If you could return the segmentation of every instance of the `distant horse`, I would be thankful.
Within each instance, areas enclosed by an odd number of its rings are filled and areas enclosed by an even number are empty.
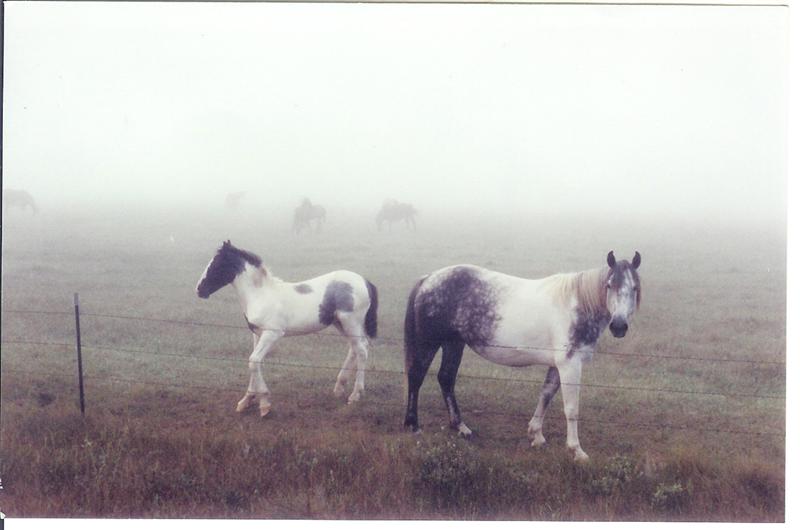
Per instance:
[[[13,208],[19,208],[23,211],[27,211],[29,207],[34,215],[38,213],[38,208],[33,198],[30,193],[24,190],[10,189],[5,189],[3,192],[3,201],[4,207],[7,211]]]
[[[271,409],[270,392],[262,376],[262,361],[278,340],[284,336],[302,335],[317,332],[333,324],[349,342],[349,350],[334,387],[334,395],[341,398],[348,382],[353,380],[354,370],[357,365],[353,389],[347,403],[358,401],[364,391],[364,374],[368,353],[368,337],[375,338],[377,331],[377,314],[378,300],[376,287],[357,273],[346,271],[336,271],[298,283],[286,282],[274,276],[263,266],[261,258],[252,253],[235,247],[227,240],[218,250],[207,266],[196,287],[197,295],[204,299],[226,285],[231,284],[236,292],[248,326],[253,334],[253,350],[249,359],[250,381],[244,397],[237,403],[236,411],[242,412],[258,398],[261,417],[266,416]]]
[[[326,209],[320,205],[315,205],[306,197],[301,204],[294,210],[293,227],[294,234],[299,234],[303,229],[307,228],[311,229],[311,222],[315,222],[316,233],[322,231],[322,225],[326,218]]]
[[[406,227],[415,231],[416,227],[415,217],[418,211],[410,204],[406,203],[402,203],[394,199],[386,199],[376,217],[376,222],[378,230],[382,230],[383,224],[388,222],[389,230],[395,221],[403,221]]]
[[[225,200],[225,205],[227,209],[233,210],[238,208],[242,200],[246,193],[245,191],[240,191],[238,192],[233,192],[226,195]]]
[[[524,279],[469,265],[450,266],[436,271],[416,282],[408,301],[405,324],[406,369],[408,384],[408,398],[405,425],[419,432],[417,409],[419,388],[438,349],[442,348],[442,360],[438,378],[450,419],[450,426],[467,438],[472,432],[462,421],[454,393],[455,381],[465,345],[492,362],[517,367],[539,364],[550,365],[528,432],[535,448],[545,443],[542,426],[546,409],[562,383],[564,408],[567,421],[567,447],[573,452],[575,460],[589,459],[579,442],[577,426],[582,363],[591,359],[603,330],[608,326],[613,336],[619,338],[625,335],[632,315],[639,305],[641,292],[638,268],[642,260],[638,251],[630,263],[626,260],[617,262],[612,251],[607,254],[607,267],[575,273],[558,274],[541,279]]]

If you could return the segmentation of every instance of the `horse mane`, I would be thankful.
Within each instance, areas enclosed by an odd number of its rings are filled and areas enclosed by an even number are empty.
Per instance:
[[[230,250],[234,251],[238,256],[251,265],[257,268],[262,266],[263,260],[259,256],[254,253],[230,245]]]
[[[594,269],[573,273],[556,274],[548,278],[549,287],[553,291],[556,301],[568,307],[573,296],[577,299],[578,310],[590,314],[594,314],[606,311],[606,288],[607,270],[599,269]]]

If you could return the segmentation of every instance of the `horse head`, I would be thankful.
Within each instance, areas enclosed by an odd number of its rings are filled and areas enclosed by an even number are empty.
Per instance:
[[[641,263],[641,256],[637,250],[631,262],[625,260],[617,261],[612,250],[607,254],[607,263],[609,270],[606,279],[606,305],[611,315],[609,328],[613,336],[617,338],[624,337],[628,329],[631,318],[634,312],[639,306],[641,298],[641,287],[639,275],[637,270]]]
[[[238,274],[244,270],[244,259],[239,250],[231,244],[229,239],[222,244],[208,264],[196,287],[196,292],[198,296],[205,299],[218,290],[233,281]]]

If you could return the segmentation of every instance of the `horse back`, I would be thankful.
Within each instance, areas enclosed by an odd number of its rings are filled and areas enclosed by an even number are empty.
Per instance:
[[[568,308],[558,307],[544,280],[531,280],[508,275],[473,265],[457,265],[438,270],[420,282],[412,293],[417,340],[440,342],[456,340],[464,342],[480,353],[493,345],[513,345],[532,345],[549,347],[561,338],[568,329],[572,316]],[[407,314],[407,337],[409,316],[413,307],[410,299]]]

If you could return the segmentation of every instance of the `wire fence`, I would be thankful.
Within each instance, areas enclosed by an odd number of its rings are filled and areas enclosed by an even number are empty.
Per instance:
[[[650,392],[742,398],[774,399],[781,400],[786,399],[783,395],[723,392],[694,390],[613,385],[606,385],[594,383],[571,383],[561,382],[562,387],[571,385],[581,387]],[[234,363],[241,366],[243,360],[239,358],[168,352],[158,352],[150,350],[134,349],[100,345],[82,344],[83,348],[89,350],[97,350],[166,357],[171,357],[208,360]],[[459,377],[463,378],[492,381],[542,384],[546,381],[540,379],[505,377],[460,373]],[[341,370],[341,366],[302,363],[298,362],[285,362],[274,360],[265,360],[264,364],[268,366],[276,366],[337,371]],[[66,343],[14,340],[3,340],[2,344],[22,344],[67,347],[74,346]],[[364,373],[405,375],[405,371],[394,369],[366,367]]]
[[[574,384],[580,387],[653,393],[663,393],[747,399],[785,400],[785,395],[632,386],[628,385],[611,385],[581,382]],[[738,359],[714,357],[653,354],[640,352],[625,352],[602,350],[594,353],[620,358],[640,358],[686,362],[724,362],[777,367],[785,367],[785,362],[771,359]],[[622,428],[681,430],[761,436],[784,436],[784,432],[719,429],[667,423],[637,423],[602,420],[590,418],[580,418],[579,422],[610,425]],[[242,358],[227,357],[170,351],[158,351],[94,344],[80,344],[78,329],[78,349],[175,358],[198,359],[242,364]],[[214,322],[146,317],[145,316],[80,312],[81,317],[138,321],[171,325],[195,326],[250,331],[246,326]],[[217,391],[241,392],[241,388],[221,385],[200,385],[192,383],[145,380],[141,378],[132,379],[110,375],[87,374],[85,378],[92,380]],[[537,379],[461,373],[461,378],[509,383],[543,384],[545,380]],[[340,371],[342,366],[268,360],[263,364],[294,369],[306,369]],[[76,343],[4,338],[0,343],[7,345],[20,345],[68,348],[76,347]],[[3,313],[27,315],[54,315],[73,316],[70,311],[4,309]],[[4,367],[3,370],[12,373],[50,377],[62,377],[67,374]],[[403,344],[403,337],[381,336],[369,340],[374,343],[395,347]],[[534,349],[545,351],[564,351],[564,348],[491,344],[497,348]],[[385,368],[367,367],[364,372],[378,374],[406,375],[404,370]],[[518,418],[522,415],[500,410],[481,410],[481,413]],[[351,338],[360,336],[349,336],[339,333],[319,332],[314,335]],[[386,406],[399,406],[394,402],[376,400],[371,396],[371,401]],[[80,378],[85,376],[80,369]],[[395,379],[401,381],[403,376]]]
[[[780,432],[740,430],[704,427],[667,423],[633,423],[582,417],[578,419],[579,423],[606,425],[647,430],[682,430],[698,432],[709,432],[758,436],[785,436]],[[92,379],[104,382],[115,382],[177,388],[183,389],[185,388],[201,390],[220,391],[235,393],[241,393],[241,386],[236,387],[224,385],[202,385],[185,383],[177,384],[171,381],[159,381],[125,378],[116,376],[98,375],[90,374],[83,376],[87,379]],[[481,415],[499,416],[518,419],[527,421],[531,417],[521,413],[513,413],[503,410],[481,408],[471,412]],[[28,375],[37,375],[55,378],[64,377],[64,373],[33,371],[10,368],[4,368],[6,372]],[[370,402],[374,404],[391,407],[401,408],[404,406],[396,402],[370,397]],[[311,405],[302,405],[298,402],[297,406],[301,409],[311,407]]]
[[[594,354],[624,357],[635,357],[682,361],[721,362],[772,365],[784,366],[786,361],[762,359],[736,359],[720,357],[707,357],[653,354],[638,352],[623,352],[607,350],[596,350]],[[128,320],[179,325],[245,330],[249,331],[248,326],[231,324],[202,321],[157,318],[134,315],[127,315],[81,312],[81,317],[89,317]],[[333,333],[321,331],[314,335],[344,338],[365,338],[376,344],[401,345],[405,342],[403,337],[385,336],[380,336],[373,338],[363,335],[356,335],[341,333]],[[566,348],[557,348],[541,345],[511,345],[487,343],[485,347],[515,349],[533,349],[543,351],[566,351]],[[72,312],[64,311],[13,310],[3,310],[4,313],[23,314],[72,315]],[[286,330],[271,328],[263,328],[262,331],[282,332]]]

